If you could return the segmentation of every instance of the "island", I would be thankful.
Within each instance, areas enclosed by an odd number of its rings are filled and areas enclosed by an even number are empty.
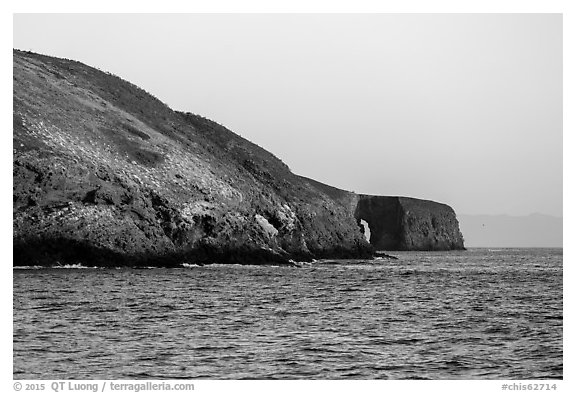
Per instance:
[[[289,265],[296,261],[330,258],[372,258],[378,250],[448,250],[465,249],[454,210],[445,204],[405,197],[363,195],[339,189],[293,173],[286,164],[269,152],[213,121],[195,114],[176,111],[142,89],[114,75],[72,60],[13,50],[13,265],[18,266],[68,264],[80,263],[86,266],[153,266],[176,267],[186,263],[202,264],[221,263]],[[370,225],[370,242],[365,238],[362,221]]]

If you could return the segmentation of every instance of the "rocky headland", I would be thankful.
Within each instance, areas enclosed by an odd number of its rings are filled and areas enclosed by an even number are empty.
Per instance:
[[[464,249],[464,241],[459,229],[459,224],[455,213],[451,207],[440,203],[412,198],[383,196],[360,195],[355,212],[355,217],[366,221],[369,225],[371,232],[370,243],[378,250],[430,250],[434,251]]]
[[[408,198],[357,195],[293,174],[283,162],[267,151],[239,136],[217,123],[197,115],[175,111],[141,89],[115,76],[74,61],[14,50],[13,57],[13,230],[14,265],[45,265],[76,263],[98,266],[178,266],[184,263],[225,263],[290,264],[290,260],[306,261],[315,258],[370,258],[376,250],[443,250],[464,248],[454,211],[445,205]],[[358,224],[361,218],[368,222],[375,233],[368,244]]]

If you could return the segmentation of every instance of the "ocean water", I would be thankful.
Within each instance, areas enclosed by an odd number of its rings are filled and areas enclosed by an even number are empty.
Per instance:
[[[474,249],[462,252],[398,252],[398,260],[355,260],[319,261],[300,268],[216,265],[175,269],[14,269],[13,372],[14,379],[347,379],[559,379],[563,378],[562,249]]]

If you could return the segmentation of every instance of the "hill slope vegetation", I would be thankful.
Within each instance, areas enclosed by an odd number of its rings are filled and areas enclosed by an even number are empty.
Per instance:
[[[363,238],[350,211],[304,180],[292,174],[286,165],[270,153],[212,121],[193,114],[176,112],[141,89],[117,77],[77,62],[14,50],[13,159],[14,263],[27,265],[80,262],[93,265],[142,264],[172,265],[182,263],[236,262],[240,263],[285,262],[289,260],[331,257],[358,257],[370,255],[370,246]]]

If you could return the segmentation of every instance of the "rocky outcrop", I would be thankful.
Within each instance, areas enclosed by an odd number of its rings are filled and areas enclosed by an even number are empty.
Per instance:
[[[370,243],[373,247],[377,256],[379,250],[415,250],[426,251],[431,250],[440,251],[464,249],[464,242],[454,210],[449,206],[441,203],[413,198],[392,196],[380,196],[357,194],[336,188],[311,179],[303,178],[310,184],[330,197],[345,208],[351,211],[356,219],[360,231],[364,234],[364,228],[360,223],[362,219],[368,224],[370,232]]]
[[[371,233],[370,242],[376,250],[457,250],[464,249],[464,242],[455,213],[450,206],[436,202],[403,197],[396,197],[360,195],[354,214],[358,221],[364,220],[368,223]]]
[[[393,227],[382,214],[390,210],[364,209],[366,198],[294,175],[284,163],[267,151],[235,134],[221,125],[197,115],[174,111],[143,90],[119,78],[74,61],[14,50],[13,83],[13,237],[15,265],[45,265],[73,263],[103,266],[131,265],[175,266],[185,263],[262,263],[289,264],[291,260],[310,260],[314,258],[364,258],[373,255],[373,246],[366,241],[357,224],[358,211],[370,211],[384,220],[379,224],[370,217],[370,225],[386,227],[378,236],[393,236],[394,228],[398,229],[398,244],[407,249],[441,248],[449,243],[443,231],[457,230],[457,222],[449,222],[449,214],[430,214],[426,205],[410,207],[404,200],[399,224]],[[383,244],[397,244],[382,239]]]

